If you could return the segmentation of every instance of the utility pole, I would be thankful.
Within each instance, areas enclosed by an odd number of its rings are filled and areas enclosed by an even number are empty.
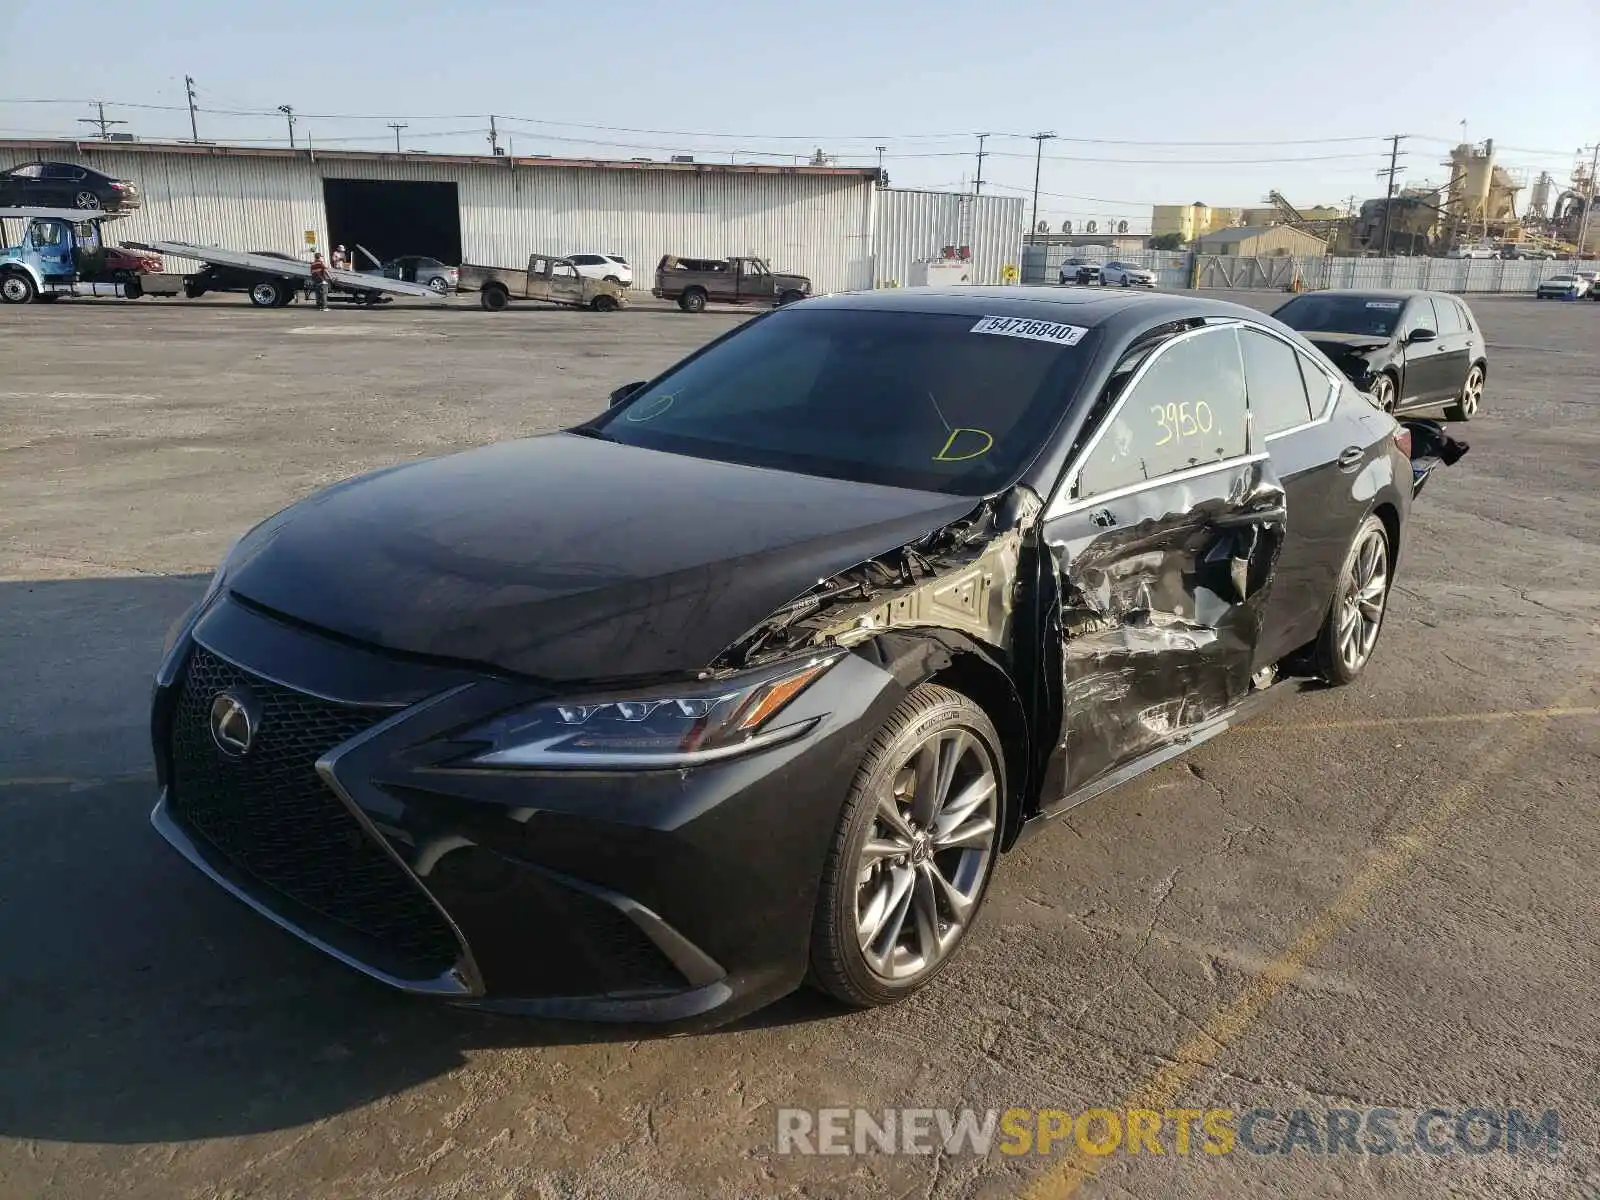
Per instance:
[[[1045,141],[1055,139],[1058,135],[1052,131],[1037,133],[1031,136],[1036,142],[1036,167],[1033,194],[1032,218],[1029,233],[1029,244],[1033,243],[1036,233],[1038,221],[1038,203],[1040,176],[1042,161],[1042,148]]]
[[[295,149],[295,119],[293,107],[286,104],[278,106],[278,110],[286,116],[288,129],[289,143],[291,149]]]
[[[105,105],[103,101],[95,101],[94,103],[98,111],[98,116],[90,118],[78,118],[79,122],[99,126],[101,140],[108,140],[110,126],[126,124],[125,120],[108,119],[105,115]]]
[[[887,147],[886,145],[877,145],[875,148],[877,155],[877,165],[880,175],[883,169],[883,157]]]
[[[1396,188],[1396,177],[1398,169],[1398,161],[1399,145],[1406,135],[1391,135],[1391,147],[1390,164],[1386,171],[1380,170],[1379,177],[1387,176],[1387,187],[1383,217],[1383,235],[1381,243],[1381,255],[1386,258],[1389,254],[1391,235],[1391,210]]]
[[[974,188],[974,195],[981,195],[981,189],[983,185],[983,161],[987,155],[984,146],[989,133],[981,133],[976,135],[978,140],[977,161],[977,170]]]
[[[197,128],[196,109],[196,99],[195,80],[187,74],[184,78],[186,89],[188,108],[191,121],[191,140],[195,143],[199,142]]]
[[[491,152],[493,156],[499,156],[501,153],[498,142],[498,134],[495,115],[490,114],[490,128],[488,136],[488,140],[491,146]]]
[[[392,128],[395,132],[395,144],[397,153],[401,152],[401,141],[400,134],[402,130],[408,127],[408,123],[398,122],[388,123],[388,127]]]
[[[1593,151],[1587,186],[1587,194],[1577,236],[1577,255],[1581,257],[1585,251],[1585,241],[1597,192],[1596,181],[1596,171],[1600,166],[1600,142],[1591,148]],[[1579,147],[1580,156],[1583,148]]]

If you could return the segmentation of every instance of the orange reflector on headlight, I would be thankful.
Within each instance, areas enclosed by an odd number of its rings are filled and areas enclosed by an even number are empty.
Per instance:
[[[755,692],[747,699],[744,709],[733,722],[736,728],[743,731],[754,731],[784,707],[831,664],[830,660],[811,664],[792,674],[773,681]]]

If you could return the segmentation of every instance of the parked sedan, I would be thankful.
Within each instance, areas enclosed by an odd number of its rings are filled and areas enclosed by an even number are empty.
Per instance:
[[[327,489],[259,524],[237,543],[166,648],[153,696],[159,832],[215,882],[317,948],[397,988],[502,1011],[616,1021],[718,1023],[811,982],[847,1005],[897,1001],[936,978],[966,941],[1000,861],[1026,831],[1226,730],[1294,663],[1343,685],[1372,661],[1415,493],[1437,461],[1461,452],[1435,425],[1406,430],[1342,379],[1307,341],[1260,312],[1210,299],[968,287],[858,293],[799,302],[757,317],[651,381],[618,388],[609,410],[575,429],[377,470]]]
[[[1550,277],[1540,282],[1536,291],[1536,299],[1577,299],[1582,297],[1589,291],[1587,282],[1575,273],[1562,273]]]
[[[1156,286],[1156,274],[1151,270],[1119,261],[1109,261],[1101,269],[1099,282],[1103,285],[1119,284],[1124,287],[1130,286],[1152,288]]]
[[[0,172],[0,206],[75,208],[85,210],[123,211],[139,207],[143,201],[137,185],[75,164],[55,162],[31,162]]]
[[[579,274],[589,278],[605,280],[623,287],[631,287],[633,282],[633,271],[626,258],[618,255],[608,255],[583,253],[568,256],[568,260],[577,267]]]
[[[1469,421],[1479,412],[1488,369],[1485,339],[1469,307],[1459,297],[1430,292],[1330,290],[1300,294],[1275,311],[1274,317],[1304,334],[1358,387],[1370,393],[1381,407],[1389,411],[1443,407],[1448,420]]]
[[[442,296],[457,290],[460,280],[459,268],[451,266],[431,257],[414,255],[398,257],[382,264],[378,269],[361,272],[419,284],[429,287]]]

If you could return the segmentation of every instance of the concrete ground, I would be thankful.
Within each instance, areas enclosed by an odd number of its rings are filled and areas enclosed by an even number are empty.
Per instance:
[[[216,890],[154,835],[144,707],[162,638],[238,531],[316,486],[383,463],[548,429],[596,411],[612,386],[650,374],[739,318],[644,308],[608,316],[546,310],[254,311],[239,301],[62,304],[0,311],[0,1197],[841,1197],[1580,1196],[1600,1190],[1600,956],[1594,952],[1600,851],[1600,305],[1475,299],[1493,356],[1484,414],[1466,430],[1473,452],[1431,483],[1416,507],[1389,623],[1374,664],[1356,687],[1291,695],[1258,719],[1074,813],[1009,856],[965,955],[936,985],[898,1008],[847,1014],[800,995],[735,1028],[684,1039],[607,1040],[557,1025],[483,1018],[400,997],[304,947]],[[779,1108],[987,1108],[1276,1110],[1401,1109],[1402,1136],[1420,1109],[1558,1110],[1557,1154],[1342,1154],[1173,1151],[1086,1157],[1069,1136],[1047,1154],[785,1156],[776,1147]],[[1250,1144],[1278,1144],[1282,1120]]]

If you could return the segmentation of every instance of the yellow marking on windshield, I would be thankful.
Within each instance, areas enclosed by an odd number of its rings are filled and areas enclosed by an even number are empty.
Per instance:
[[[933,461],[944,462],[954,462],[970,460],[986,454],[994,445],[995,438],[985,430],[967,427],[956,427],[951,430],[947,440],[940,452],[933,457]],[[982,446],[967,452],[956,454],[950,453],[963,434],[971,434],[984,439]]]
[[[631,407],[626,412],[626,419],[632,423],[642,423],[654,419],[671,408],[676,399],[676,393],[667,393],[656,397],[642,405]]]

